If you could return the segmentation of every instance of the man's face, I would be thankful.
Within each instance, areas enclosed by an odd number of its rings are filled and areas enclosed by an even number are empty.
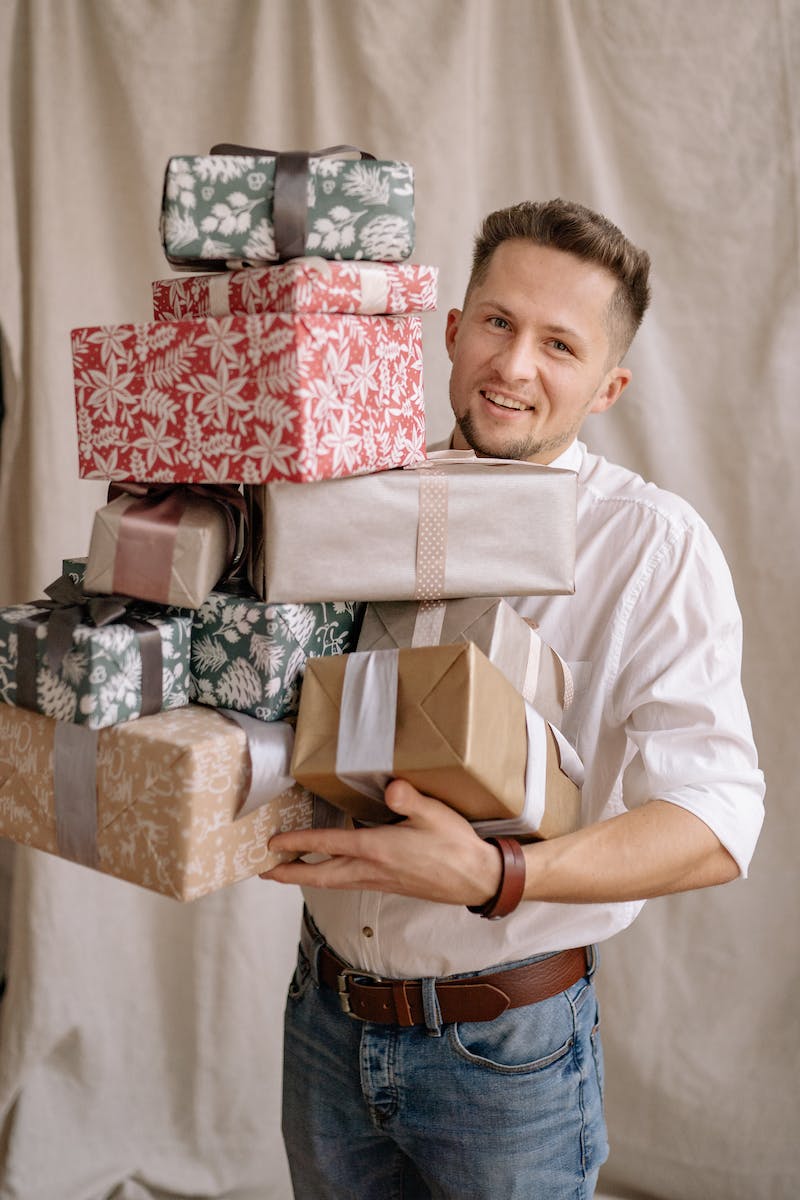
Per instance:
[[[552,462],[575,438],[589,412],[601,412],[612,405],[630,378],[630,372],[613,364],[606,313],[617,282],[606,269],[559,250],[518,238],[501,243],[493,255],[484,281],[472,289],[462,310],[452,309],[447,317],[446,344],[451,363],[450,398],[457,425],[454,446],[473,448],[478,454],[544,463]]]

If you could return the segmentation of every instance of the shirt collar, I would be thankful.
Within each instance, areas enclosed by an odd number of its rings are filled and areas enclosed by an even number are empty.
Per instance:
[[[579,472],[582,464],[585,451],[585,446],[576,439],[569,445],[565,451],[548,465],[552,467]]]

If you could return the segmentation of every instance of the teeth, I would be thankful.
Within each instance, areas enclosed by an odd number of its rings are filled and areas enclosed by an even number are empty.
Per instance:
[[[531,406],[511,398],[487,390],[482,394],[493,403],[501,407],[522,411],[528,410]]]

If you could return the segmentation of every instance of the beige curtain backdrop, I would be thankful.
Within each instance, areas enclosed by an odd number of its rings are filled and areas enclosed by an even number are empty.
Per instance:
[[[440,266],[440,310],[425,319],[426,395],[431,439],[449,430],[444,318],[463,292],[473,231],[486,210],[524,198],[566,195],[602,209],[653,254],[654,304],[629,360],[636,379],[618,407],[586,426],[590,445],[690,499],[715,529],[733,568],[746,627],[745,679],[768,786],[768,819],[748,883],[650,903],[634,927],[604,948],[601,971],[611,1155],[602,1183],[607,1193],[646,1200],[796,1200],[800,1187],[796,1145],[800,1040],[798,995],[798,565],[798,368],[800,364],[800,4],[795,0],[250,0],[0,0],[3,117],[0,141],[0,302],[5,418],[0,435],[0,603],[38,597],[67,555],[84,553],[103,484],[78,481],[69,340],[71,326],[148,319],[150,280],[168,275],[156,228],[166,158],[228,141],[287,149],[350,142],[416,167],[418,235],[415,260]],[[253,880],[185,907],[48,856],[4,848],[0,868],[2,922],[11,928],[0,1038],[0,1196],[5,1200],[144,1200],[169,1197],[288,1200],[290,1192],[279,1134],[280,1019],[300,909],[296,893]]]

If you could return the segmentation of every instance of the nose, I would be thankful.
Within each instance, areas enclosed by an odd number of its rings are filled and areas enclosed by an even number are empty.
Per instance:
[[[536,349],[530,338],[523,334],[517,333],[505,340],[495,356],[494,365],[500,377],[509,384],[532,380],[538,375],[538,361]]]

